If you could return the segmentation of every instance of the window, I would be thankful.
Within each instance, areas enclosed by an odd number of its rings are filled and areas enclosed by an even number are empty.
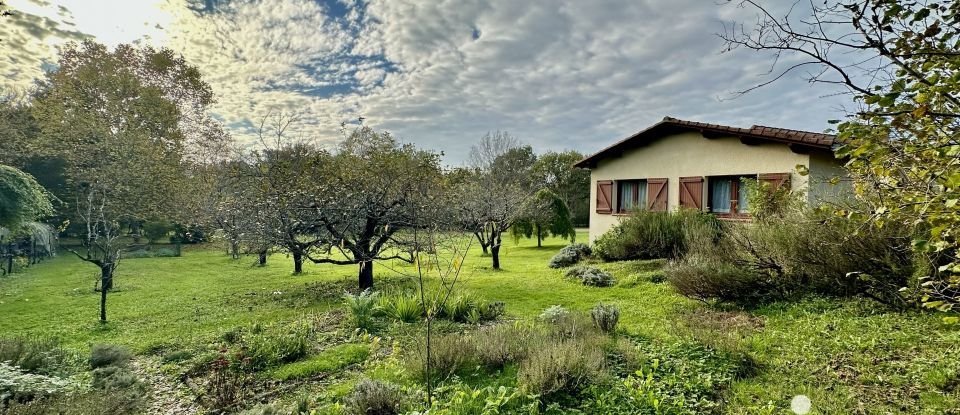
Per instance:
[[[647,188],[645,180],[622,180],[617,182],[617,213],[626,213],[636,209],[645,207],[647,196]]]
[[[757,176],[721,176],[709,178],[709,199],[710,203],[709,207],[711,212],[723,215],[743,215],[749,212],[749,205],[747,195],[747,187],[743,185],[742,180],[757,180]]]

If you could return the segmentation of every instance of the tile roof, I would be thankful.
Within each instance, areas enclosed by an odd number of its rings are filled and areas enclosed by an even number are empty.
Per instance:
[[[575,167],[589,168],[595,165],[597,160],[605,158],[608,154],[636,146],[672,132],[677,129],[745,138],[782,143],[823,150],[831,150],[836,141],[836,136],[828,134],[789,129],[755,125],[748,128],[743,128],[678,119],[664,116],[663,120],[576,163]]]

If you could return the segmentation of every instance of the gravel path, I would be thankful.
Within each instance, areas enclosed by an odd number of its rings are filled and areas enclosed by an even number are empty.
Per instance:
[[[195,415],[200,413],[200,408],[192,402],[187,389],[171,382],[169,378],[161,373],[159,361],[155,358],[141,358],[135,360],[133,366],[140,379],[149,386],[148,404],[146,414],[151,415]]]

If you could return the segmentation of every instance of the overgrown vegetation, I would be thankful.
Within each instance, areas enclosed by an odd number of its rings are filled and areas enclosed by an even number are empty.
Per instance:
[[[622,221],[595,240],[592,252],[598,257],[606,261],[642,259],[677,258],[683,256],[688,250],[688,244],[685,232],[695,229],[704,233],[706,237],[719,237],[721,225],[718,219],[712,215],[690,210],[684,210],[677,212],[663,212],[639,210],[622,219]]]

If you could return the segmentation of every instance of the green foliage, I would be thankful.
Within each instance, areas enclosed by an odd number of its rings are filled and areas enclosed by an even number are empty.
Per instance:
[[[54,213],[47,191],[30,175],[12,167],[0,164],[0,226],[16,231],[23,225]]]
[[[365,379],[359,382],[349,396],[344,399],[344,413],[348,415],[393,415],[400,414],[402,409],[402,391],[398,386],[377,380]]]
[[[385,315],[403,323],[413,323],[421,320],[424,315],[425,311],[418,298],[413,294],[400,293],[392,296],[384,296],[380,302],[380,308]]]
[[[544,310],[539,316],[539,320],[550,323],[555,323],[568,316],[570,313],[567,309],[559,305],[552,305]]]
[[[405,366],[408,372],[414,379],[423,380],[428,377],[435,382],[446,380],[454,375],[476,366],[476,355],[475,346],[469,337],[459,334],[448,334],[433,337],[430,346],[430,352],[429,373],[427,367],[426,341],[419,338],[412,348],[411,353],[406,354]]]
[[[530,325],[517,323],[513,324],[502,324],[483,327],[471,336],[479,363],[489,370],[501,370],[508,364],[522,361],[531,351],[546,341],[546,332],[538,327]]]
[[[347,293],[343,297],[351,316],[351,325],[359,329],[370,330],[373,328],[373,318],[376,311],[377,303],[377,295],[368,289],[355,295]]]
[[[545,399],[549,399],[558,392],[575,393],[601,377],[605,363],[605,357],[596,340],[589,338],[585,339],[575,338],[545,344],[541,347],[531,351],[525,360],[521,362],[518,374],[518,382],[526,392],[538,395]]]
[[[616,282],[612,275],[594,266],[577,266],[568,270],[565,274],[567,278],[575,279],[581,282],[583,285],[595,287],[609,287],[615,285]]]
[[[277,380],[284,381],[294,379],[303,379],[339,370],[351,365],[362,362],[370,355],[370,346],[365,344],[348,343],[331,347],[308,359],[280,366],[271,372],[270,376]]]
[[[551,259],[548,265],[551,268],[560,268],[573,265],[588,257],[592,254],[592,250],[588,245],[581,243],[573,243],[563,248],[553,257]]]
[[[70,372],[77,364],[77,356],[63,347],[57,339],[44,337],[14,337],[10,338],[0,338],[0,362],[5,362],[22,370],[29,373],[48,376],[62,376]]]
[[[230,357],[230,367],[246,371],[258,371],[281,364],[295,361],[307,355],[308,351],[309,339],[312,333],[310,327],[303,323],[297,322],[296,323],[268,326],[258,330],[254,328],[244,333]]]
[[[429,410],[429,414],[444,415],[486,415],[509,414],[529,414],[538,413],[539,407],[539,402],[534,395],[527,394],[517,388],[504,386],[473,389],[463,386],[456,386],[448,388],[441,388],[438,392],[442,395],[442,399],[435,399],[432,406]]]
[[[56,377],[30,373],[16,366],[11,366],[6,362],[0,361],[0,409],[9,401],[17,401],[24,402],[66,392],[77,386],[68,380]]]
[[[715,236],[720,233],[721,225],[716,217],[699,211],[687,210],[676,212],[657,212],[641,210],[635,212],[605,233],[594,242],[593,253],[605,261],[640,259],[679,258],[687,251],[691,232],[696,232]]]
[[[153,221],[149,221],[143,224],[143,231],[149,242],[153,243],[166,237],[170,232],[172,228],[170,223],[165,221],[155,220]]]
[[[576,232],[571,219],[569,211],[563,199],[548,189],[541,189],[525,203],[518,217],[511,226],[510,231],[515,241],[523,237],[527,238],[536,237],[539,246],[542,239],[549,236],[567,239],[573,242],[576,236]]]
[[[125,367],[129,365],[133,357],[132,353],[127,349],[121,346],[109,344],[97,344],[92,347],[89,361],[91,369],[96,369],[108,367]]]
[[[539,155],[532,168],[532,173],[535,183],[539,186],[550,190],[564,200],[569,209],[572,222],[577,226],[586,226],[589,220],[590,174],[589,170],[574,168],[573,165],[584,158],[583,154],[572,150],[561,152],[547,152]]]
[[[606,305],[599,303],[591,310],[591,317],[595,327],[606,333],[615,333],[620,316],[620,311],[618,306],[612,304]]]

